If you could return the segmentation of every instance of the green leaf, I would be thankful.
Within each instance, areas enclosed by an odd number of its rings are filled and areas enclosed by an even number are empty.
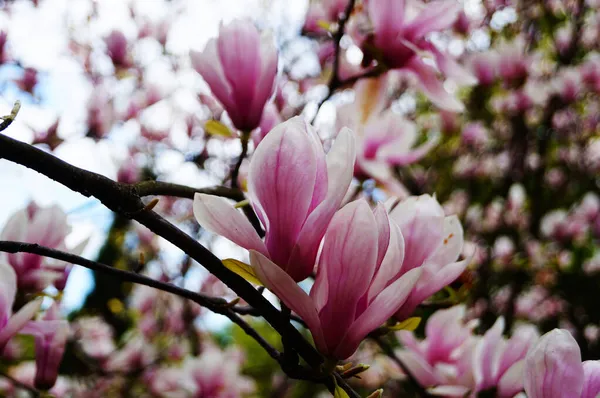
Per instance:
[[[216,136],[231,137],[234,135],[231,131],[227,126],[220,122],[215,120],[210,120],[206,122],[204,127],[206,132],[211,135]]]
[[[348,394],[342,388],[338,386],[337,381],[334,376],[335,391],[334,389],[334,398],[350,398]]]
[[[226,259],[221,261],[225,267],[237,274],[249,282],[256,285],[263,286],[262,282],[260,281],[253,268],[249,265],[245,263],[238,260],[232,259]]]
[[[413,331],[418,327],[421,321],[421,317],[411,317],[395,325],[392,326],[388,326],[389,330],[396,331],[402,330]]]

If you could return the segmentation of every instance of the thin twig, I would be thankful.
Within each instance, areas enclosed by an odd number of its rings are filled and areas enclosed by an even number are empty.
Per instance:
[[[196,193],[201,193],[224,197],[237,201],[241,201],[245,198],[243,194],[240,190],[222,186],[209,187],[205,188],[195,188],[183,185],[159,181],[143,181],[133,185],[139,196],[160,195],[169,196],[192,199]]]
[[[231,189],[238,189],[238,181],[239,171],[244,159],[247,155],[248,147],[248,143],[250,136],[250,132],[242,132],[241,139],[242,150],[240,155],[231,173]]]
[[[411,385],[419,395],[421,397],[431,397],[431,394],[428,393],[423,386],[422,387],[406,366],[394,352],[394,350],[380,337],[373,337],[372,340],[375,341],[384,353],[388,357],[397,364],[407,377]]]

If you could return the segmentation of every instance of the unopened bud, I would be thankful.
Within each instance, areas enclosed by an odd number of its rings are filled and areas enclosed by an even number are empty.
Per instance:
[[[367,398],[381,398],[383,393],[383,389],[378,389],[371,394],[366,397]]]
[[[365,364],[360,364],[356,366],[341,373],[342,378],[347,378],[356,377],[361,373],[369,369],[370,367],[369,365]]]

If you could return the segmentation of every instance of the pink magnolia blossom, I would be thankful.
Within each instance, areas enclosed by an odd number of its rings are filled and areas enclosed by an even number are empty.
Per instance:
[[[467,392],[471,392],[471,398],[478,393],[495,387],[498,398],[511,398],[523,389],[523,370],[526,354],[540,336],[533,325],[521,325],[516,328],[511,338],[503,338],[504,318],[499,318],[491,329],[483,336],[475,336],[472,331],[477,325],[477,321],[464,322],[466,307],[461,305],[438,311],[428,320],[425,331],[426,339],[417,342],[413,333],[405,331],[398,332],[398,336],[405,348],[398,351],[398,356],[421,385],[428,388],[437,395],[464,397]]]
[[[17,277],[12,267],[0,261],[0,355],[11,338],[18,333],[34,316],[41,306],[42,300],[38,299],[30,302],[23,307],[16,313],[12,315],[12,310],[17,289]]]
[[[380,326],[402,306],[421,273],[420,269],[403,272],[404,243],[400,229],[387,215],[384,207],[380,204],[373,212],[364,199],[349,203],[337,212],[327,230],[318,262],[318,274],[309,296],[291,278],[269,259],[257,251],[250,251],[251,262],[262,282],[307,323],[318,349],[327,356],[338,359],[345,359],[354,353],[367,334]]]
[[[128,50],[128,40],[122,32],[117,30],[113,30],[105,39],[105,41],[107,52],[113,63],[115,67],[124,67],[126,68],[131,66],[131,61],[130,56]]]
[[[194,213],[200,225],[209,230],[225,237],[242,247],[259,252],[275,263],[298,282],[312,274],[319,245],[329,223],[347,191],[352,178],[352,173],[355,156],[354,139],[348,128],[341,131],[327,156],[315,130],[298,116],[275,127],[263,140],[257,148],[251,160],[247,181],[249,201],[265,229],[265,241],[263,242],[246,217],[222,198],[203,194],[196,194],[194,202]]]
[[[533,325],[521,325],[515,328],[511,338],[507,339],[502,336],[504,328],[504,320],[501,316],[478,342],[474,351],[473,366],[475,386],[474,391],[478,392],[492,388],[496,388],[496,393],[499,398],[511,398],[523,389],[523,371],[527,352],[539,338],[539,334]]]
[[[355,167],[355,175],[371,177],[384,184],[394,195],[402,197],[407,196],[407,191],[394,177],[392,167],[409,165],[423,158],[437,144],[437,138],[431,139],[417,147],[413,148],[418,138],[416,125],[390,109],[386,109],[386,90],[392,77],[388,75],[379,78],[361,79],[355,86],[356,99],[353,103],[342,106],[338,111],[337,127],[346,126],[354,130],[357,137],[357,159]]]
[[[403,272],[418,268],[423,270],[420,278],[403,307],[395,316],[400,319],[408,317],[420,303],[458,278],[468,265],[469,259],[457,261],[462,251],[464,242],[462,225],[456,216],[445,216],[443,209],[434,197],[427,195],[416,196],[410,197],[401,202],[390,211],[390,219],[396,222],[403,232],[406,248],[403,268]]]
[[[231,349],[224,352],[216,348],[208,346],[204,348],[201,355],[197,358],[190,358],[183,364],[183,372],[188,380],[190,380],[193,388],[191,397],[198,398],[206,397],[223,398],[239,398],[255,391],[256,387],[252,379],[241,375],[241,366],[242,358],[239,351]]]
[[[55,303],[46,313],[43,319],[38,321],[31,321],[22,329],[21,333],[33,335],[35,339],[35,348],[36,370],[34,384],[36,388],[47,390],[53,387],[57,380],[59,367],[65,350],[67,338],[70,330],[68,321],[59,319],[58,308]]]
[[[478,342],[477,337],[473,335],[473,330],[477,325],[477,321],[465,322],[466,307],[461,305],[444,310],[439,310],[430,317],[425,328],[425,339],[421,341],[417,340],[412,332],[404,331],[398,332],[398,336],[404,348],[397,351],[398,356],[421,386],[446,393],[442,395],[463,397],[475,384],[472,370],[473,362],[473,351]]]
[[[525,376],[524,387],[528,398],[596,398],[600,393],[600,361],[589,361],[581,362],[581,353],[576,341],[569,332],[563,329],[554,329],[543,336],[532,350],[527,354],[525,365]]]
[[[28,207],[15,213],[10,217],[0,235],[2,240],[7,240],[34,243],[51,248],[62,250],[66,250],[65,238],[70,231],[66,214],[58,206],[40,207],[32,202]],[[38,255],[27,253],[12,253],[6,255],[7,262],[15,269],[18,279],[18,285],[20,289],[35,290],[42,290],[54,282],[61,282],[65,277],[65,270],[69,267],[61,262],[52,262]],[[82,251],[85,243],[73,249],[76,254]]]
[[[270,35],[266,35],[262,37],[252,22],[245,20],[236,20],[227,25],[220,28],[220,33],[218,38],[210,40],[203,52],[191,52],[193,67],[199,72],[210,87],[213,94],[223,105],[235,127],[244,131],[250,131],[259,126],[265,104],[272,94],[274,89],[277,70],[277,52]]]
[[[388,68],[401,69],[412,74],[417,78],[424,93],[440,108],[457,111],[463,110],[464,106],[461,102],[446,91],[438,77],[436,69],[423,61],[421,57],[424,53],[431,54],[437,67],[444,75],[453,79],[462,84],[474,84],[476,80],[444,52],[440,50],[425,38],[427,34],[448,29],[457,21],[461,7],[459,1],[449,0],[439,1],[423,4],[418,1],[402,0],[369,0],[368,5],[368,12],[374,31],[373,44],[381,54],[382,60]]]

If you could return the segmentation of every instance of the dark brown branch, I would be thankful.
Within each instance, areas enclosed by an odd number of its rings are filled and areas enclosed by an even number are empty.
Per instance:
[[[240,317],[228,306],[228,302],[221,298],[217,298],[198,293],[176,286],[172,284],[159,281],[133,272],[122,270],[75,255],[35,244],[7,241],[0,241],[0,251],[10,253],[17,253],[22,252],[35,254],[51,258],[82,266],[95,271],[102,272],[116,277],[123,281],[134,283],[154,288],[158,290],[164,291],[192,301],[214,312],[225,316],[242,328],[248,335],[252,337],[276,360],[280,361],[280,353],[268,343],[246,322]]]
[[[195,188],[183,185],[159,181],[144,181],[132,185],[139,196],[159,195],[193,199],[196,193],[203,193],[228,198],[239,202],[245,199],[243,193],[239,190],[222,186],[218,186],[205,188]]]
[[[248,143],[250,136],[250,132],[242,132],[241,139],[242,150],[240,155],[231,173],[231,189],[238,189],[238,181],[239,171],[243,161],[247,155],[248,147]]]
[[[172,284],[159,281],[137,273],[120,269],[90,260],[84,258],[76,255],[35,244],[29,243],[9,241],[0,241],[0,252],[15,253],[21,252],[34,254],[55,259],[82,266],[91,270],[105,273],[113,276],[123,281],[134,283],[150,287],[176,295],[190,300],[217,313],[223,313],[223,308],[226,308],[228,302],[224,299],[193,292],[179,287]]]

